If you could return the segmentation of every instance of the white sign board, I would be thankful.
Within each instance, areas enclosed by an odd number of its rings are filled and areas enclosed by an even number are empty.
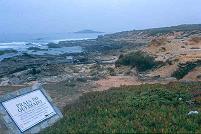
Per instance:
[[[36,90],[36,91],[31,92],[22,96],[12,99],[2,103],[5,108],[9,114],[21,131],[22,132],[26,131],[27,130],[41,122],[47,119],[48,119],[56,114],[55,110],[53,108],[46,98],[40,90]]]

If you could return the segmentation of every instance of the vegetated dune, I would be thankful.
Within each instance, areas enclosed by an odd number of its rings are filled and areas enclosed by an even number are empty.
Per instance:
[[[194,109],[200,111],[200,87],[200,83],[194,83],[191,81],[201,81],[201,66],[200,68],[201,52],[200,48],[201,26],[197,29],[189,28],[182,26],[182,28],[175,27],[160,29],[156,29],[140,31],[134,31],[118,33],[111,35],[107,35],[101,38],[105,40],[114,40],[120,42],[124,42],[122,45],[128,44],[132,46],[138,43],[146,43],[139,50],[145,53],[132,53],[137,49],[125,49],[119,52],[119,58],[114,66],[109,66],[110,69],[97,66],[92,66],[94,75],[94,70],[103,71],[104,73],[108,71],[104,77],[95,81],[95,86],[86,94],[83,95],[75,105],[66,106],[64,113],[64,119],[54,126],[44,131],[43,133],[116,133],[140,133],[144,132],[151,133],[172,133],[176,132],[185,133],[200,133],[200,114],[193,116],[187,114]],[[136,64],[131,63],[135,61],[142,64],[147,62],[146,58],[152,59],[152,56],[157,64],[151,69],[141,71],[137,70]],[[122,62],[117,62],[123,58],[129,64],[117,65]],[[171,83],[174,81],[190,81],[190,83]],[[90,92],[90,91],[103,91],[101,92]],[[150,55],[150,57],[146,55],[146,53]]]
[[[140,72],[139,75],[142,74],[137,80],[133,80],[136,76],[130,76],[134,78],[128,78],[130,77],[125,78],[121,76],[115,77],[108,77],[107,79],[96,82],[99,84],[101,88],[111,87],[115,87],[123,85],[136,85],[140,83],[167,83],[171,81],[176,81],[176,79],[183,81],[201,81],[201,74],[199,61],[201,60],[201,27],[196,28],[188,27],[188,25],[182,25],[182,26],[166,28],[156,29],[151,29],[138,31],[138,30],[131,31],[118,33],[110,35],[107,35],[103,38],[109,38],[115,40],[133,43],[134,42],[142,42],[147,43],[140,51],[147,53],[152,56],[153,56],[156,62],[162,63],[162,65],[152,69],[144,72]],[[122,53],[123,56],[131,52],[136,51],[131,49]],[[114,84],[108,84],[112,82]]]
[[[187,37],[179,39],[175,36],[174,38],[168,36],[165,38],[164,36],[155,39],[151,41],[149,45],[145,48],[142,50],[154,56],[156,61],[160,61],[165,63],[165,65],[160,68],[157,69],[150,73],[149,75],[159,75],[162,77],[171,77],[172,73],[179,69],[179,65],[182,64],[186,64],[191,62],[192,63],[201,60],[201,36],[191,37]],[[188,74],[185,78],[185,80],[190,80],[190,76],[188,79]],[[197,74],[195,75],[200,75],[201,73],[201,72],[197,71],[196,70]],[[196,81],[200,79],[192,79],[193,81],[196,80]],[[189,70],[189,72],[194,71],[193,69],[191,70]]]

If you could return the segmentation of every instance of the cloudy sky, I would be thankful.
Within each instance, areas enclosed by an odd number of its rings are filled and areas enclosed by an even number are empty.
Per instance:
[[[60,33],[67,32],[76,31],[84,29],[92,29],[100,31],[109,32],[121,31],[124,30],[141,29],[153,27],[157,27],[175,25],[182,24],[197,23],[201,23],[201,0],[0,0],[0,33]]]

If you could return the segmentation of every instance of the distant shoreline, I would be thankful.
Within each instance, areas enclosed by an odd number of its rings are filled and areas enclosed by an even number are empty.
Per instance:
[[[8,45],[12,44],[31,43],[47,43],[61,41],[77,40],[90,39],[94,39],[98,37],[98,36],[103,34],[99,33],[79,33],[81,34],[77,33],[66,33],[56,34],[49,33],[51,34],[30,34],[32,35],[26,34],[10,34],[2,35],[2,37],[0,33],[0,47],[1,45],[10,44]]]
[[[73,33],[77,34],[96,34],[105,33],[103,32],[91,30],[85,29],[87,30],[83,30],[75,32]]]

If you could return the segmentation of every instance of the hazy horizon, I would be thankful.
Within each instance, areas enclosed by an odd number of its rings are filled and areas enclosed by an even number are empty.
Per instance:
[[[151,0],[106,0],[61,0],[18,0],[20,1],[12,0],[0,0],[0,34],[21,33],[27,33],[31,34],[36,33],[62,33],[73,32],[81,30],[88,29],[95,30],[108,33],[109,32],[114,32],[130,30],[137,29],[142,29],[160,27],[173,26],[183,24],[197,24],[201,23],[201,1],[197,0],[179,0],[175,1],[169,0]]]

